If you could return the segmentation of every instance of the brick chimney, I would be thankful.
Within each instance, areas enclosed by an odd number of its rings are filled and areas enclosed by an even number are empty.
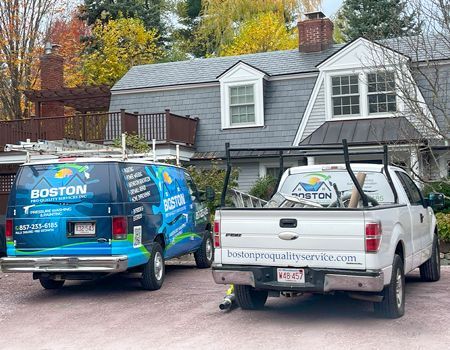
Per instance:
[[[307,53],[310,52],[318,52],[329,48],[333,43],[333,24],[331,20],[325,16],[322,12],[318,11],[305,14],[306,19],[298,22],[299,42],[299,51]]]
[[[64,61],[63,57],[57,54],[55,50],[58,46],[48,42],[45,46],[44,54],[40,58],[40,68],[41,90],[56,90],[64,87],[64,78],[63,73],[64,65]],[[43,117],[64,116],[64,104],[61,102],[42,102],[40,112],[36,114]]]

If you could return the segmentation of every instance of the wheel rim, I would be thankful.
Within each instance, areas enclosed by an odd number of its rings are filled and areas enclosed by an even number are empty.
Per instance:
[[[213,251],[211,239],[208,237],[205,243],[206,256],[209,262],[212,258]]]
[[[401,308],[403,301],[403,281],[402,274],[400,269],[397,269],[396,280],[396,295],[397,307],[400,308]]]
[[[162,256],[160,252],[156,252],[154,256],[154,273],[157,280],[159,280],[162,278],[163,270],[163,261]]]

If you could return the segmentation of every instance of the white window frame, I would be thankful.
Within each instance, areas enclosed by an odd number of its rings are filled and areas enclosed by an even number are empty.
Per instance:
[[[398,97],[398,91],[397,87],[398,83],[397,79],[395,76],[395,72],[388,70],[384,70],[387,73],[392,73],[394,76],[394,80],[395,86],[394,90],[379,91],[371,92],[368,91],[368,76],[369,74],[373,74],[378,75],[379,73],[383,74],[383,70],[375,70],[370,72],[369,71],[366,75],[367,83],[367,96],[366,94],[368,110],[368,115],[373,116],[383,114],[381,115],[390,114],[395,114],[397,113],[399,109],[398,100],[397,95]],[[369,96],[371,96],[381,94],[388,96],[386,95],[394,93],[395,94],[395,98],[396,110],[392,112],[388,111],[384,112],[370,112],[369,100]]]
[[[403,105],[400,101],[398,95],[398,89],[396,92],[396,112],[370,113],[369,114],[368,92],[368,74],[380,72],[380,69],[345,69],[347,70],[329,71],[326,72],[324,82],[325,86],[326,98],[325,108],[326,112],[326,121],[335,120],[344,120],[366,118],[383,118],[396,116],[403,111]],[[340,116],[334,116],[333,113],[332,77],[350,75],[354,75],[358,75],[359,87],[360,109],[360,114]],[[399,82],[396,76],[396,86],[398,86]]]
[[[243,62],[240,62],[221,76],[219,76],[221,100],[221,128],[224,129],[248,128],[257,127],[264,127],[264,81],[266,74],[248,65]],[[252,85],[254,90],[255,122],[234,124],[231,123],[230,102],[230,87],[247,86]]]
[[[347,118],[360,117],[361,115],[361,92],[360,79],[359,74],[353,74],[333,74],[330,79],[331,89],[331,102],[332,110],[331,112],[333,119],[340,118]],[[359,103],[358,102],[359,109],[359,113],[351,114],[343,114],[336,116],[334,114],[334,105],[333,98],[337,97],[341,98],[344,97],[348,97],[350,98],[356,96],[356,93],[351,93],[349,90],[349,94],[333,95],[333,85],[332,80],[333,78],[342,77],[350,77],[355,75],[358,81],[358,94],[357,92]],[[350,90],[350,85],[349,84],[349,88]]]

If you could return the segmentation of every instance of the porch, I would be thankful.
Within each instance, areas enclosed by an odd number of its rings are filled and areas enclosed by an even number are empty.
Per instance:
[[[118,139],[123,132],[136,134],[142,137],[150,143],[155,139],[158,144],[179,144],[190,148],[195,146],[195,141],[198,119],[188,116],[176,115],[167,108],[164,112],[147,114],[129,113],[124,110],[117,112],[105,112],[82,114],[67,116],[33,118],[5,121],[0,121],[0,153],[6,144],[16,144],[21,141],[51,140],[69,139],[88,142],[109,144]]]

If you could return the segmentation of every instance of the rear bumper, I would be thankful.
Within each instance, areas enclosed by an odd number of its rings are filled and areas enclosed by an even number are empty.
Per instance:
[[[215,282],[219,284],[228,284],[249,285],[258,289],[284,291],[307,292],[320,292],[324,293],[334,291],[373,292],[379,292],[383,290],[384,286],[384,275],[383,271],[366,271],[344,270],[305,268],[305,283],[297,284],[277,282],[277,267],[239,266],[229,266],[214,266],[212,272]]]
[[[8,257],[0,259],[0,266],[2,271],[11,273],[14,272],[96,272],[104,272],[108,273],[126,271],[128,264],[128,259],[126,255],[122,255],[118,256],[98,256],[76,257]]]

